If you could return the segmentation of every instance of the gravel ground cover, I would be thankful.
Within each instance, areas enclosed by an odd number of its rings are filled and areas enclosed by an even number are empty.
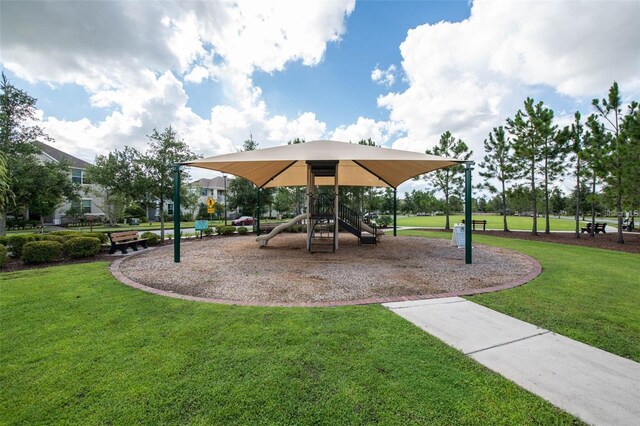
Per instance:
[[[307,253],[304,234],[283,234],[272,239],[267,247],[258,248],[254,236],[198,240],[183,243],[181,263],[174,263],[172,247],[164,247],[127,258],[119,266],[120,272],[129,279],[153,288],[193,296],[252,303],[309,303],[358,300],[370,298],[429,295],[496,286],[512,282],[529,274],[536,266],[529,257],[507,249],[477,245],[474,251],[474,265],[464,265],[464,250],[451,246],[449,241],[416,237],[388,237],[376,246],[358,246],[356,238],[349,235],[341,234],[337,253]]]

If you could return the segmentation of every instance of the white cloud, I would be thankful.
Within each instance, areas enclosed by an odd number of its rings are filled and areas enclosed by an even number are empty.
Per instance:
[[[389,109],[391,121],[399,123],[408,134],[394,143],[393,147],[422,151],[436,143],[441,133],[447,130],[468,141],[478,154],[482,149],[482,142],[492,127],[500,125],[520,107],[527,96],[533,96],[544,86],[560,94],[572,97],[593,97],[605,94],[613,80],[618,80],[626,94],[637,95],[640,88],[640,38],[637,24],[640,20],[640,5],[632,1],[537,2],[521,1],[516,2],[477,0],[472,4],[471,17],[459,23],[442,22],[422,25],[409,31],[406,39],[401,45],[402,67],[410,88],[402,92],[391,92],[378,98],[378,106]]]
[[[381,70],[377,65],[371,73],[371,80],[379,84],[384,85],[388,87],[392,86],[395,82],[396,76],[395,78],[396,67],[393,63],[385,70]]]
[[[365,140],[370,138],[379,145],[385,145],[399,129],[393,122],[383,121],[376,121],[372,119],[363,117],[358,117],[356,123],[339,127],[332,132],[330,139],[335,140],[349,142],[357,142],[361,140]]]
[[[93,123],[86,119],[66,121],[51,116],[43,123],[50,135],[58,140],[58,147],[78,154],[89,160],[96,154],[127,145],[143,147],[151,130],[172,124],[193,149],[208,156],[232,150],[252,133],[265,146],[282,143],[293,137],[315,138],[324,134],[326,125],[309,112],[294,117],[270,116],[259,87],[253,86],[252,73],[256,70],[272,72],[284,69],[289,62],[298,61],[311,67],[322,61],[328,42],[337,42],[345,31],[345,18],[354,10],[355,0],[308,2],[240,0],[236,2],[141,2],[119,1],[92,2],[8,1],[2,3],[2,64],[22,79],[56,85],[74,83],[84,87],[89,95],[92,106],[114,109],[104,120]],[[220,84],[225,98],[212,100],[211,117],[201,118],[187,106],[188,97],[181,82],[199,83],[210,78]]]

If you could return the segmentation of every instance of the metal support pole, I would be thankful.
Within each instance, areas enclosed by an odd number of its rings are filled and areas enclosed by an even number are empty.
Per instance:
[[[225,174],[223,175],[224,181],[224,225],[227,226],[227,175]]]
[[[256,226],[257,224],[256,231],[256,235],[259,236],[261,235],[260,230],[260,226],[261,206],[261,191],[260,187],[257,187],[257,211]]]
[[[393,195],[393,235],[397,237],[397,189],[394,188]]]
[[[472,174],[471,176],[473,162],[467,162],[465,165],[465,264],[472,264],[472,198]]]
[[[180,260],[180,188],[181,182],[180,169],[180,165],[176,164],[173,166],[174,176],[174,200],[173,198],[174,209],[174,262],[179,264]]]

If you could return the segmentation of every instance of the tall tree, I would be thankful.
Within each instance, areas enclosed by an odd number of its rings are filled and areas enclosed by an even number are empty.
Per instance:
[[[482,170],[478,173],[487,180],[480,186],[487,188],[493,194],[497,193],[500,197],[502,202],[503,226],[503,231],[509,231],[507,220],[507,184],[518,177],[518,172],[514,165],[513,150],[513,146],[510,138],[506,137],[504,127],[493,128],[493,132],[489,134],[489,138],[484,140],[484,149],[486,153],[482,161],[479,165]],[[499,190],[491,181],[496,180],[500,186]]]
[[[604,168],[607,172],[604,176],[604,180],[607,185],[607,190],[612,192],[615,197],[615,204],[618,230],[617,235],[617,243],[624,243],[622,228],[623,224],[623,200],[629,191],[637,191],[637,186],[627,180],[629,176],[628,170],[632,170],[637,166],[627,154],[634,149],[634,144],[638,143],[637,139],[629,138],[627,132],[623,132],[621,126],[628,118],[623,115],[621,95],[617,82],[613,82],[607,97],[601,100],[593,99],[592,104],[595,109],[597,118],[605,123],[605,128],[610,137],[606,139],[606,154],[603,159]],[[635,101],[630,108],[629,113],[633,118],[634,110],[638,108]],[[587,123],[595,125],[596,119]],[[591,128],[592,132],[598,130]]]
[[[625,186],[624,197],[623,202],[630,210],[634,211],[640,210],[640,190],[639,186],[640,178],[640,106],[638,102],[634,101],[628,107],[628,111],[622,122],[621,129],[621,136],[626,140],[625,153],[625,162],[626,166],[624,170],[623,179]]]
[[[41,153],[40,147],[34,141],[52,141],[37,124],[38,118],[36,111],[36,99],[11,84],[3,72],[0,79],[0,151],[5,155],[6,179],[3,184],[8,187],[8,192],[2,195],[4,202],[0,203],[0,235],[5,235],[7,214],[16,213],[27,206],[33,194],[24,186],[35,166],[39,163],[37,155]],[[12,197],[5,197],[9,193]]]
[[[69,164],[63,162],[59,164],[54,162],[47,161],[41,164],[36,164],[31,168],[31,172],[25,184],[31,196],[29,203],[29,207],[30,213],[38,215],[40,217],[42,233],[44,230],[45,218],[54,214],[57,208],[61,206],[64,201],[77,199],[78,188],[78,184],[74,184],[70,178],[71,170]]]
[[[537,222],[538,211],[537,202],[536,173],[538,169],[538,164],[541,158],[541,147],[540,139],[536,134],[533,123],[532,112],[535,110],[533,98],[527,98],[524,103],[524,111],[518,110],[513,118],[507,118],[507,129],[514,138],[514,142],[515,158],[517,162],[517,166],[521,171],[523,177],[528,176],[530,188],[532,215],[533,213],[532,230],[532,235],[538,235]]]
[[[439,169],[424,176],[427,181],[444,194],[445,224],[445,229],[450,229],[450,197],[454,195],[462,197],[464,182],[463,176],[464,166],[454,166],[443,169]],[[427,154],[464,160],[468,160],[472,154],[465,142],[460,139],[454,138],[450,132],[446,131],[441,136],[438,144],[432,150],[426,150]]]
[[[581,122],[581,116],[580,112],[576,112],[574,116],[574,121],[570,128],[570,138],[571,142],[569,148],[572,155],[569,160],[575,162],[575,169],[576,185],[574,193],[575,199],[575,234],[576,238],[581,238],[580,219],[580,215],[582,199],[582,189],[583,185],[581,179],[585,173],[582,169],[582,161],[585,156],[584,151],[585,149],[586,139],[584,131],[584,127]]]
[[[176,133],[170,125],[161,133],[154,129],[149,137],[149,146],[142,158],[142,163],[147,181],[146,185],[149,189],[149,193],[156,199],[160,213],[161,231],[160,239],[164,240],[165,231],[164,214],[164,208],[166,200],[171,199],[173,191],[173,168],[174,164],[198,158],[183,140],[179,139]],[[184,172],[181,175],[181,185],[185,185],[189,178],[188,173]]]
[[[110,225],[114,226],[126,207],[134,200],[146,199],[148,181],[145,177],[145,173],[143,169],[142,155],[134,148],[125,146],[123,150],[115,150],[105,155],[97,155],[93,165],[89,166],[85,172],[88,179],[91,183],[87,190],[103,201],[98,205],[103,211]]]

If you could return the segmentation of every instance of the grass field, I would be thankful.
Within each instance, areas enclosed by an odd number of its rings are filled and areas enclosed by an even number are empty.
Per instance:
[[[474,242],[499,246],[525,253],[537,259],[543,267],[543,274],[526,285],[505,291],[473,296],[470,300],[509,315],[630,359],[640,362],[640,279],[638,273],[640,257],[636,254],[569,245],[474,235]],[[415,235],[451,239],[450,233],[414,231],[400,231],[400,235]]]
[[[398,216],[397,221],[398,226],[444,228],[445,224],[445,216]],[[532,230],[532,217],[518,216],[508,216],[508,225],[510,230]],[[575,221],[564,219],[550,218],[550,227],[551,231],[575,231]],[[483,220],[487,220],[487,229],[494,229],[503,230],[503,217],[498,215],[473,216],[473,219]],[[452,227],[454,223],[461,223],[465,216],[460,215],[452,215],[450,218],[450,224]],[[538,231],[544,231],[545,223],[545,218],[538,218]],[[580,222],[584,224],[587,222]]]
[[[9,424],[139,424],[355,424],[372,423],[395,424],[574,424],[580,422],[490,371],[379,305],[333,308],[262,308],[204,304],[155,296],[126,287],[111,277],[104,263],[92,263],[0,274],[0,387],[0,419]]]

